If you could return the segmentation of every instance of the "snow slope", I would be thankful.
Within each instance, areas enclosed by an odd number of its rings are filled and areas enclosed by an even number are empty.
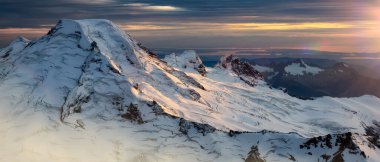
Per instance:
[[[0,49],[0,58],[4,60],[5,59],[10,55],[20,52],[27,44],[30,41],[23,37],[18,37],[17,39],[10,43],[10,45],[5,48]]]
[[[205,68],[197,55],[192,51],[188,51],[178,56],[174,54],[166,57],[163,61],[156,57],[111,22],[107,20],[61,20],[47,35],[29,43],[0,61],[0,161],[245,161],[263,159],[270,161],[314,161],[323,160],[322,155],[331,156],[330,161],[342,154],[345,161],[379,161],[379,149],[369,148],[364,125],[370,126],[380,115],[378,108],[380,99],[372,96],[364,96],[356,98],[335,98],[325,97],[314,100],[302,100],[291,97],[281,91],[272,89],[262,80],[254,68],[235,58],[227,57],[215,68]],[[328,139],[338,144],[331,147],[310,147],[308,143],[309,138],[329,135]],[[355,133],[351,136],[341,136],[350,131]],[[369,157],[361,155],[361,150],[365,150]],[[342,137],[348,144],[340,145]]]
[[[169,66],[179,69],[177,68],[181,69],[186,72],[192,72],[196,71],[202,75],[204,76],[207,73],[206,68],[203,64],[201,59],[200,58],[196,53],[194,50],[186,50],[188,51],[184,51],[182,54],[178,55],[174,54],[175,53],[165,56],[165,58],[163,59]]]

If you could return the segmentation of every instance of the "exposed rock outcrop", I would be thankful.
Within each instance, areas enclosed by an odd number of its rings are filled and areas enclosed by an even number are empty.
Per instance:
[[[251,86],[255,86],[257,81],[257,80],[261,80],[263,79],[263,75],[253,67],[250,63],[242,61],[232,55],[228,55],[230,56],[226,56],[222,57],[220,62],[218,66],[220,66],[223,68],[228,69],[235,73],[237,75],[238,75],[241,80],[247,84]]]

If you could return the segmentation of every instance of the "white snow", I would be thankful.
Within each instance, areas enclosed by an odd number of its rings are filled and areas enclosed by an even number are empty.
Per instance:
[[[243,82],[230,70],[219,68],[207,68],[207,77],[193,71],[188,67],[202,62],[193,51],[188,51],[181,55],[171,55],[166,58],[167,64],[156,58],[150,56],[132,39],[109,21],[103,20],[63,20],[57,32],[34,41],[33,45],[11,55],[5,60],[0,60],[0,138],[0,161],[115,161],[241,161],[245,158],[253,145],[258,145],[260,152],[267,161],[284,161],[284,155],[292,154],[299,161],[317,161],[325,150],[317,150],[314,156],[305,155],[307,150],[300,150],[299,145],[309,137],[352,131],[363,137],[364,132],[362,122],[368,124],[380,118],[380,99],[373,96],[365,96],[354,98],[337,98],[325,97],[314,100],[301,100],[290,96],[279,90],[270,89],[263,80],[258,80],[257,86],[252,87]],[[210,125],[221,131],[203,135],[191,127],[187,136],[179,131],[179,119],[155,115],[153,108],[146,104],[156,101],[166,113],[186,120]],[[121,118],[130,103],[137,104],[145,124],[139,125]],[[320,72],[314,67],[308,66],[304,68],[292,64],[289,71],[296,75]],[[228,137],[229,130],[240,131],[259,132],[263,130],[273,131],[281,133],[249,133],[233,137]],[[346,161],[363,161],[359,156],[347,155]],[[379,150],[373,150],[370,157],[374,161],[379,160]],[[93,40],[97,43],[98,49],[91,50]],[[202,96],[198,99],[193,96],[195,92]],[[199,82],[205,90],[196,85],[194,81]],[[363,144],[363,149],[370,149]],[[334,152],[328,149],[327,153]]]
[[[285,67],[284,71],[292,75],[301,75],[308,74],[315,75],[323,71],[324,70],[317,67],[313,67],[306,64],[302,62],[303,63],[293,63]]]
[[[180,54],[177,54],[173,53],[169,55],[166,55],[164,59],[162,60],[166,61],[169,66],[176,68],[182,69],[183,71],[190,72],[196,72],[194,69],[194,68],[200,66],[198,65],[202,64],[202,60],[199,57],[194,50],[187,50]]]
[[[23,37],[19,37],[11,43],[5,48],[0,49],[0,60],[5,58],[9,56],[6,55],[12,55],[18,53],[25,48],[25,47],[30,41]]]

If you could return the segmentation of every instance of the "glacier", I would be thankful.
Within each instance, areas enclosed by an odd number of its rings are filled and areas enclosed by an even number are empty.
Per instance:
[[[376,139],[377,131],[369,138],[368,130],[376,126],[380,116],[380,99],[369,95],[353,98],[341,98],[323,97],[312,100],[302,100],[291,96],[267,85],[255,68],[233,56],[224,57],[216,67],[205,67],[194,51],[186,51],[182,54],[173,54],[160,59],[110,21],[97,19],[77,20],[62,19],[45,36],[31,41],[21,37],[0,50],[0,118],[0,161],[91,161],[95,162],[108,161],[274,161],[380,161],[379,141],[368,139]]]

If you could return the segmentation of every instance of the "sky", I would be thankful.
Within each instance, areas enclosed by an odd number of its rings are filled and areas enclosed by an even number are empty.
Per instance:
[[[43,35],[61,19],[108,19],[112,21],[146,46],[152,48],[189,48],[193,49],[208,48],[253,48],[274,49],[278,48],[295,49],[309,49],[326,51],[349,52],[380,52],[380,0],[264,0],[144,0],[138,1],[128,0],[8,0],[0,0],[0,47],[4,47],[19,35],[31,39],[35,39]]]

